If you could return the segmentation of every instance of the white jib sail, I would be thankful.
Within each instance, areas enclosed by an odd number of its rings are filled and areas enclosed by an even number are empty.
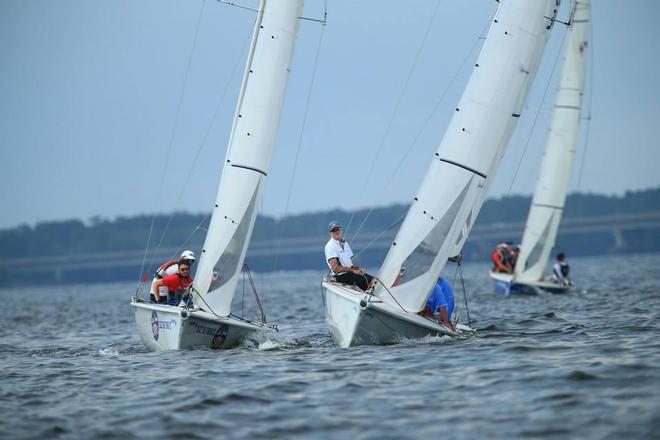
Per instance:
[[[422,309],[447,260],[464,241],[476,218],[484,197],[518,120],[541,59],[553,21],[559,2],[555,0],[510,0],[501,2],[467,86],[422,184],[392,245],[378,275],[393,295],[388,295],[381,286],[377,289],[380,297],[396,306],[397,302],[408,311],[416,312]],[[402,269],[406,269],[397,285],[390,288]]]
[[[283,104],[294,46],[298,30],[298,19],[302,11],[303,0],[261,0],[249,54],[216,200],[196,275],[194,286],[201,296],[195,295],[194,299],[196,306],[223,316],[228,315],[256,217],[264,181],[269,168]]]
[[[515,268],[515,279],[522,281],[535,281],[541,279],[551,251],[554,245],[566,197],[575,155],[576,143],[580,122],[585,74],[587,63],[587,51],[589,31],[590,4],[588,0],[580,0],[576,2],[575,9],[567,37],[560,79],[540,171],[521,246],[521,250]]]

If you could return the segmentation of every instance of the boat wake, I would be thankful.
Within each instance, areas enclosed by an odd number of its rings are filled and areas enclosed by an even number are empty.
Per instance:
[[[241,345],[242,347],[264,351],[289,351],[302,348],[310,348],[332,346],[332,340],[328,334],[320,333],[316,333],[299,337],[295,337],[278,334],[257,333],[245,339]]]
[[[118,357],[120,353],[119,352],[118,350],[112,347],[107,347],[109,348],[102,348],[98,350],[98,354],[101,356],[108,357]]]
[[[396,345],[410,345],[414,346],[416,345],[439,344],[443,344],[451,341],[455,338],[447,335],[429,335],[418,338],[409,338],[401,337]]]

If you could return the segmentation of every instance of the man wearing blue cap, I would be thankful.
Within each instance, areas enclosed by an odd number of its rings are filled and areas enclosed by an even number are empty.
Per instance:
[[[364,269],[354,265],[352,261],[353,253],[348,243],[343,238],[343,231],[341,226],[338,222],[334,221],[328,225],[328,231],[330,235],[330,239],[325,246],[325,257],[332,274],[339,283],[358,286],[361,290],[368,290],[372,286],[373,277],[365,272]]]

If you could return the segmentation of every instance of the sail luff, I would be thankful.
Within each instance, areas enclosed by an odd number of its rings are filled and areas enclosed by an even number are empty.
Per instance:
[[[194,283],[197,294],[194,298],[195,304],[201,308],[225,316],[229,314],[233,297],[254,225],[265,178],[268,172],[284,100],[290,66],[302,8],[303,0],[262,0],[259,7],[252,41],[226,154],[216,200]]]
[[[236,126],[239,120],[238,116],[241,112],[249,78],[257,42],[260,34],[260,27],[262,22],[265,9],[265,4],[267,0],[260,0],[260,5],[258,9],[253,31],[252,38],[244,71],[236,107],[235,111],[226,154],[226,158],[229,158],[230,152],[233,145],[234,136],[236,132]]]
[[[448,258],[464,240],[476,218],[488,188],[517,122],[539,64],[553,21],[547,18],[556,15],[557,2],[553,0],[540,1],[510,0],[500,4],[467,86],[421,186],[379,272],[380,279],[396,298],[396,302],[379,287],[378,294],[386,301],[400,304],[408,311],[416,312],[421,310],[432,287],[436,282]],[[398,278],[399,284],[392,286]]]
[[[558,229],[562,214],[574,161],[581,114],[588,48],[590,7],[589,0],[580,0],[576,2],[571,25],[568,30],[559,83],[539,175],[522,240],[520,253],[515,268],[515,279],[522,281],[536,281],[542,278],[552,249],[555,243]]]

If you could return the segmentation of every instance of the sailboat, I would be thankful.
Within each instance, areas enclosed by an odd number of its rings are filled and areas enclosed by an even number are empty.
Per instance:
[[[476,218],[496,170],[518,120],[537,70],[559,6],[559,0],[508,0],[500,3],[468,83],[422,184],[415,197],[377,276],[378,282],[372,291],[365,292],[327,278],[321,283],[326,319],[335,344],[340,347],[395,343],[405,338],[416,338],[431,335],[457,336],[461,327],[452,330],[420,314],[448,259],[459,253]]]
[[[528,217],[519,254],[512,274],[490,272],[498,293],[505,295],[513,293],[536,293],[539,289],[555,293],[566,293],[571,286],[554,282],[548,277],[543,277],[551,251],[554,246],[570,180],[580,122],[587,57],[589,30],[590,4],[589,0],[577,0],[569,25],[560,79],[540,171]]]
[[[252,322],[231,314],[231,305],[255,221],[264,182],[268,172],[284,99],[293,51],[303,4],[303,0],[261,0],[258,10],[250,49],[239,96],[217,196],[193,286],[193,307],[183,307],[154,304],[136,297],[132,299],[137,327],[142,340],[150,350],[182,349],[198,347],[227,348],[237,345],[250,334],[262,330],[275,329],[264,322]]]

